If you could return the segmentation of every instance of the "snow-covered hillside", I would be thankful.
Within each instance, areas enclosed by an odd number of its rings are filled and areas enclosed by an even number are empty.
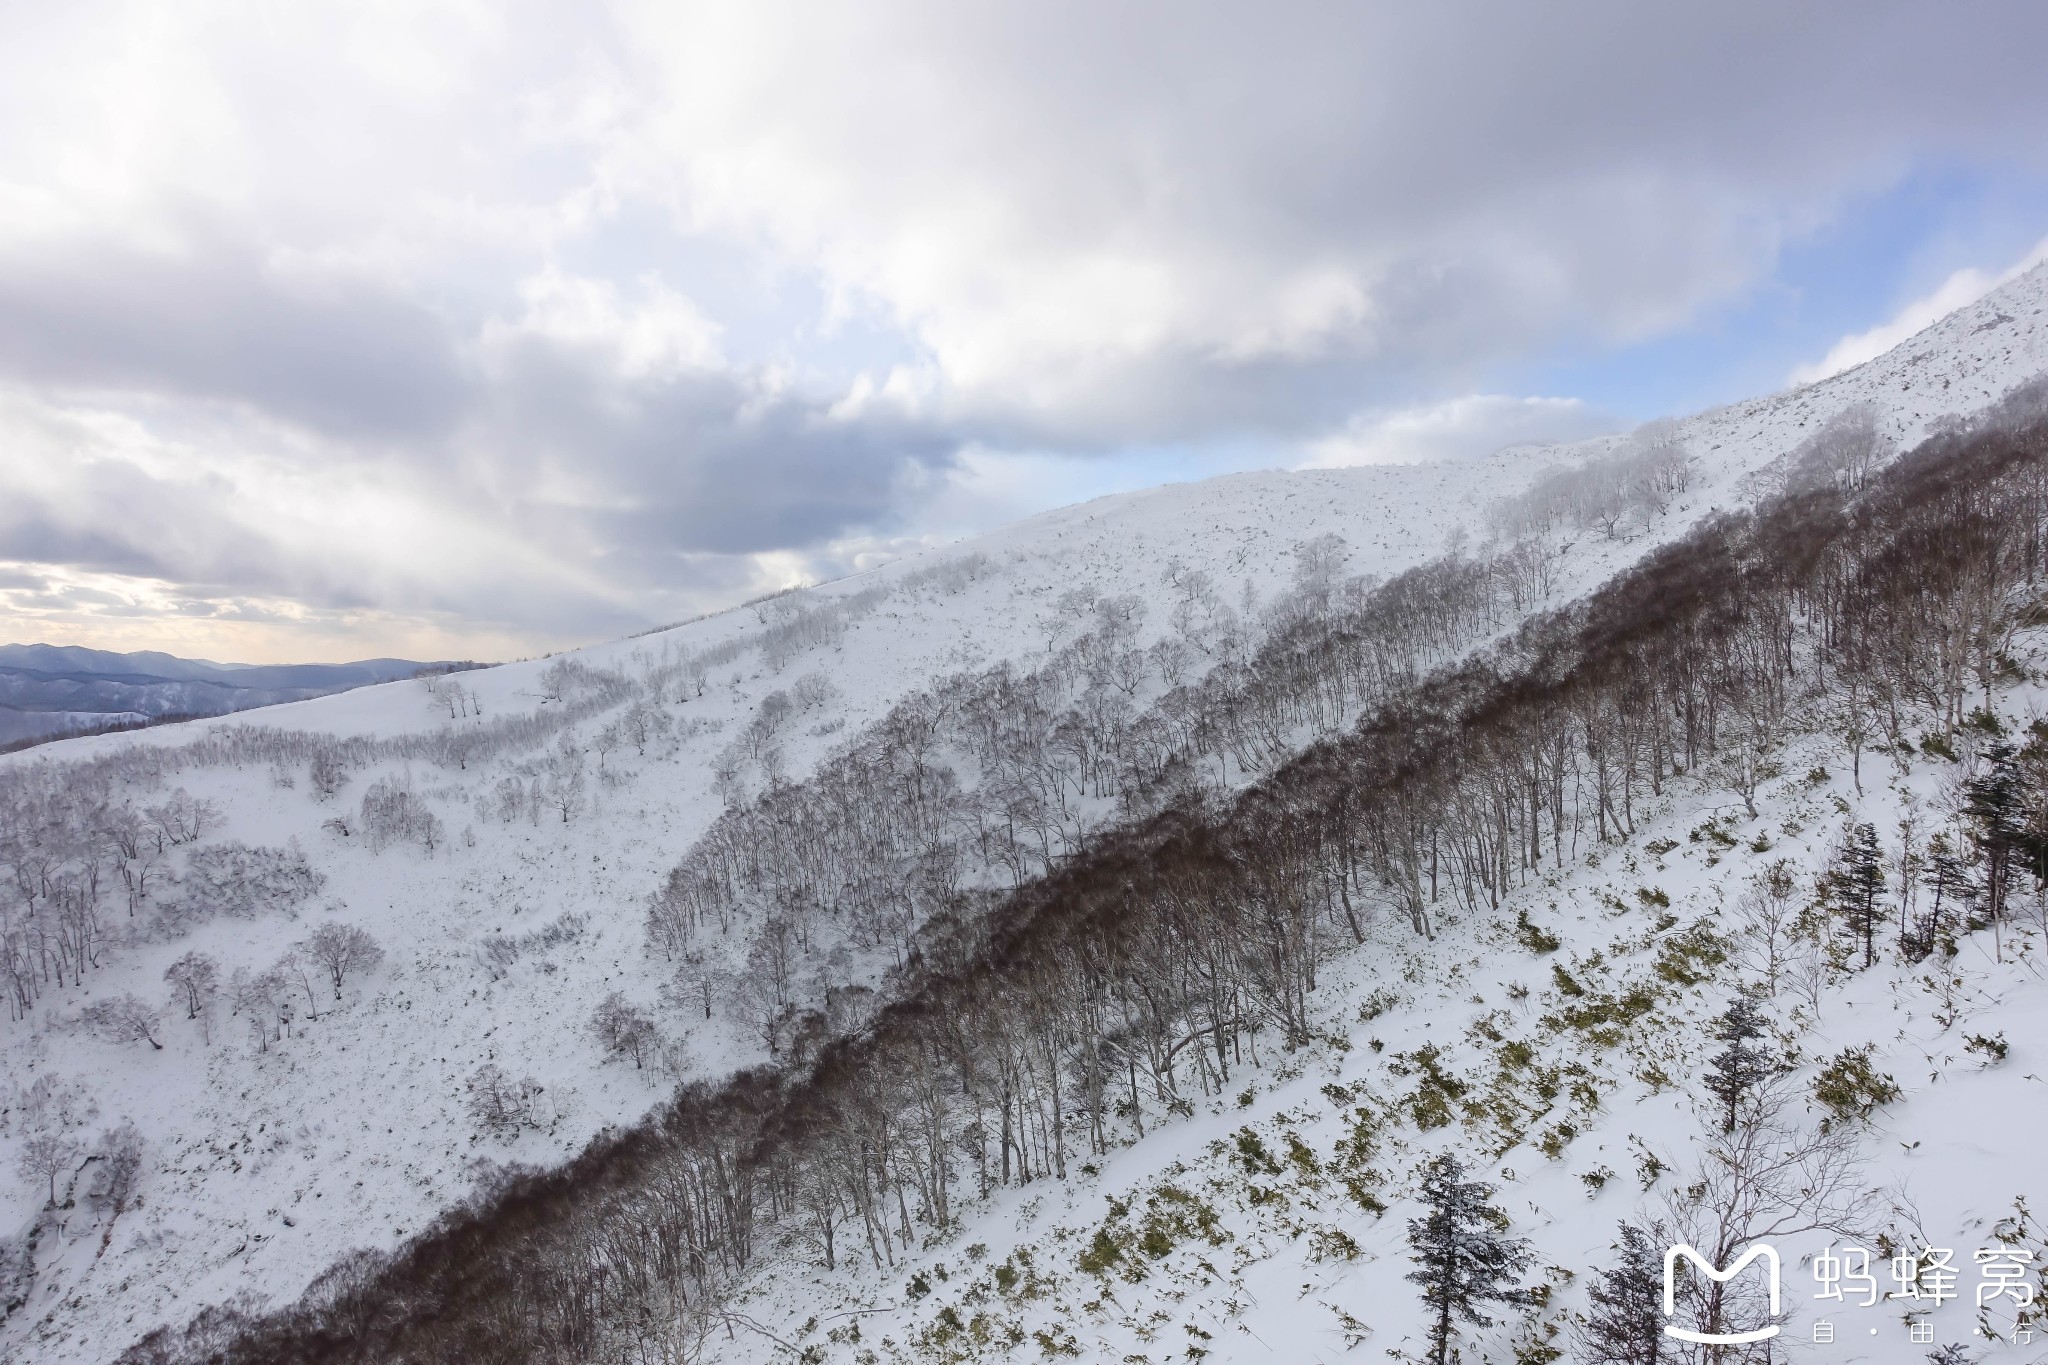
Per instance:
[[[760,1361],[808,1350],[818,1360],[1320,1360],[1422,1357],[1428,1319],[1408,1275],[1416,1173],[1433,1152],[1462,1150],[1536,1258],[1527,1279],[1550,1286],[1533,1313],[1462,1335],[1463,1349],[1487,1360],[1582,1359],[1588,1281],[1615,1263],[1618,1223],[1683,1222],[1729,1150],[1717,1105],[1698,1093],[1735,980],[1770,983],[1768,1045],[1789,1063],[1764,1129],[1770,1154],[1798,1150],[1773,1244],[1786,1256],[1780,1350],[1796,1358],[1913,1362],[1930,1359],[2033,1358],[2048,1183],[2028,1137],[2048,1116],[2035,1047],[2048,1020],[2040,963],[2048,944],[2048,903],[2030,891],[2023,910],[1917,962],[1880,953],[1873,967],[1828,960],[1827,933],[1794,947],[1784,933],[1852,859],[1853,831],[1867,827],[1889,911],[1919,916],[1945,877],[1929,863],[1966,848],[2000,737],[2041,737],[2048,722],[2048,639],[2037,612],[2011,642],[2008,682],[1954,739],[1851,755],[1840,734],[1806,733],[1776,753],[1750,810],[1721,777],[1673,783],[1619,845],[1594,848],[1490,908],[1451,917],[1428,942],[1391,914],[1321,982],[1312,1042],[1270,1054],[1189,1114],[1051,1182],[997,1189],[959,1224],[881,1269],[863,1261],[821,1272],[814,1237],[748,1280],[727,1320],[743,1330],[716,1358]],[[1826,1180],[1843,1220],[1865,1228],[1869,1302],[1840,1231],[1807,1226],[1800,1200]],[[2004,324],[2009,308],[1992,306],[1953,336]],[[1921,1279],[1901,1281],[1892,1265],[1904,1251]],[[2003,1287],[1986,1265],[2015,1266]]]
[[[828,1361],[1264,1361],[1423,1360],[1428,1316],[1408,1275],[1417,1168],[1436,1152],[1459,1151],[1535,1254],[1526,1281],[1553,1287],[1534,1313],[1495,1310],[1497,1327],[1461,1331],[1466,1360],[1584,1361],[1573,1328],[1596,1274],[1616,1264],[1617,1227],[1683,1217],[1688,1188],[1715,1176],[1721,1114],[1690,1085],[1721,1046],[1714,1031],[1738,981],[1777,981],[1763,1012],[1790,1072],[1778,1081],[1785,1148],[1824,1142],[1828,1123],[1851,1142],[1808,1152],[1799,1177],[1833,1168],[1844,1205],[1859,1194],[1874,1301],[1852,1281],[1829,1300],[1815,1260],[1860,1243],[1788,1215],[1770,1240],[1783,1259],[1780,1359],[1920,1365],[1937,1346],[1958,1342],[1983,1360],[2039,1360],[2039,1276],[2048,1262],[2048,1180],[2034,1136],[2048,1123],[2048,901],[2029,891],[2016,921],[1960,936],[1955,955],[1839,973],[1804,944],[1767,944],[1759,923],[1807,904],[1854,823],[1882,831],[1887,899],[1903,896],[1897,858],[1949,825],[1992,737],[1977,730],[1948,752],[1865,755],[1860,793],[1839,740],[1810,734],[1787,748],[1752,817],[1732,794],[1679,783],[1622,846],[1598,849],[1485,911],[1447,915],[1428,942],[1391,914],[1320,983],[1311,1043],[1261,1055],[1221,1094],[1104,1158],[1071,1166],[1068,1179],[997,1189],[956,1226],[879,1270],[853,1250],[829,1273],[808,1242],[748,1279],[712,1359],[763,1364],[811,1348]],[[1824,1070],[1855,1053],[1898,1092],[1867,1116],[1831,1113],[1813,1097]],[[2031,681],[2000,699],[2008,735],[2048,718],[2048,632],[2032,630],[2017,651]],[[1889,1256],[1945,1248],[1957,1272],[1948,1301],[1897,1302]],[[2025,1252],[2025,1304],[2006,1294],[1980,1299],[1979,1248]]]
[[[805,781],[916,693],[949,678],[1039,668],[1085,632],[1114,633],[1131,667],[1120,688],[1133,715],[1278,631],[1306,573],[1357,594],[1496,533],[1501,504],[1567,467],[1630,458],[1644,441],[1614,438],[1574,448],[1516,449],[1476,463],[1249,474],[1101,499],[871,572],[642,637],[422,684],[405,682],[144,734],[73,740],[1,761],[0,857],[14,872],[7,913],[55,915],[90,894],[101,922],[69,970],[66,945],[48,947],[0,1040],[6,1086],[0,1148],[11,1166],[33,1136],[76,1145],[55,1183],[16,1182],[0,1206],[21,1297],[0,1325],[0,1352],[27,1361],[109,1360],[148,1328],[242,1296],[286,1301],[353,1247],[390,1248],[507,1162],[559,1162],[604,1127],[634,1122],[684,1077],[714,1077],[766,1057],[766,1039],[723,1002],[706,1017],[692,991],[724,990],[747,958],[745,922],[690,976],[646,941],[647,902],[728,805]],[[1593,588],[1711,513],[1757,499],[1791,452],[1858,404],[1899,448],[2048,371],[2048,272],[2034,271],[1865,366],[1819,385],[1685,419],[1655,438],[1691,461],[1666,499],[1596,532],[1563,524],[1544,532],[1541,589],[1459,647],[1499,637],[1522,616]],[[1324,1150],[1343,1107],[1318,1086],[1388,1083],[1367,1046],[1255,1082],[1249,1105],[1168,1129],[1051,1196],[1000,1198],[974,1234],[924,1258],[972,1279],[1023,1239],[1045,1256],[1098,1219],[1098,1196],[1136,1190],[1176,1158],[1220,1180],[1231,1168],[1207,1144],[1252,1122],[1272,1151],[1283,1109]],[[1343,1256],[1310,1269],[1284,1240],[1283,1203],[1228,1211],[1232,1257],[1266,1238],[1274,1254],[1215,1269],[1264,1315],[1218,1317],[1204,1348],[1228,1359],[1255,1333],[1286,1359],[1339,1354],[1343,1327],[1316,1303],[1362,1272]],[[1419,950],[1399,1008],[1352,1030],[1378,1036],[1389,1059],[1507,1003],[1512,980],[1540,988],[1542,975],[1472,925]],[[1680,1104],[1655,1129],[1583,1123],[1566,1164],[1527,1169],[1511,1189],[1584,1249],[1605,1245],[1604,1192],[1580,1221],[1582,1155],[1633,1179],[1627,1132],[1668,1153],[1687,1118]],[[1696,914],[1737,863],[1683,841],[1708,813],[1675,800],[1663,820],[1681,844],[1663,863],[1576,870],[1548,894],[1575,905],[1612,881],[1625,905],[1640,881]],[[284,994],[228,990],[235,971],[259,976],[327,924],[365,930],[382,958],[334,983],[283,973]],[[94,1139],[125,1120],[140,1134],[145,1159],[131,1206],[92,1203]],[[886,986],[890,953],[831,943],[803,967],[824,988]],[[194,952],[217,964],[220,988],[201,1020],[172,1005],[165,970]],[[654,1041],[608,1057],[588,1021],[613,992],[653,1024]],[[1640,928],[1563,908],[1550,921],[1582,957]],[[1790,786],[1764,822],[1818,839],[1824,822],[1799,813],[1837,793],[1838,785]],[[476,1086],[487,1066],[523,1092],[502,1132],[477,1117]],[[162,1012],[151,1035],[120,1043],[101,1006],[129,995]],[[935,1290],[865,1337],[906,1340],[951,1301]],[[1088,1320],[1123,1357],[1155,1349],[1116,1307]],[[805,1297],[770,1274],[756,1300],[793,1335]],[[1396,1218],[1350,1232],[1364,1252],[1395,1261]],[[903,1289],[849,1273],[833,1292],[870,1306]],[[1389,1345],[1407,1328],[1393,1305],[1351,1312]],[[1845,1020],[1880,1008],[1877,994],[1828,1014],[1828,1040],[1858,1036]],[[1067,838],[1114,818],[1112,803],[1081,797]],[[2018,1001],[1983,1024],[2022,1037],[2028,1005]],[[1992,963],[1970,989],[1996,994],[2020,980]],[[1360,1008],[1341,988],[1318,1000],[1332,1021]],[[1923,1150],[1963,1135],[1928,1116]],[[1926,1201],[1991,1217],[1983,1196]],[[1355,961],[1359,997],[1380,989]]]

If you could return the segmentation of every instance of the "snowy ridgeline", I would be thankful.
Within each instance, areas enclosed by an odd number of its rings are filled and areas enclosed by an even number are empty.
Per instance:
[[[109,1359],[150,1327],[247,1294],[284,1303],[330,1265],[345,1283],[398,1241],[515,1162],[555,1163],[604,1126],[633,1123],[683,1079],[715,1080],[752,1061],[801,1066],[936,968],[980,952],[980,908],[1088,854],[1113,829],[1169,807],[1211,806],[1467,656],[1697,526],[1708,511],[1805,485],[1854,492],[1904,443],[2044,368],[2029,278],[1861,371],[1815,389],[1564,452],[1513,452],[1469,466],[1247,476],[1103,501],[1047,516],[953,551],[610,647],[133,737],[71,742],[0,769],[0,907],[11,1014],[1,1141],[18,1167],[4,1341],[33,1359]],[[1206,1042],[1167,1037],[1163,1084],[1220,1089],[1223,1070],[1317,1033],[1330,996],[1298,989],[1211,1063]],[[1460,894],[1388,844],[1389,857],[1361,878],[1340,942],[1382,902],[1428,925]],[[1044,1174],[1047,1131],[1024,1131],[1023,1090],[979,1138],[991,1193]],[[1576,816],[1595,843],[1634,827],[1637,771]],[[851,1186],[836,1196],[886,1266],[910,1251]],[[913,1242],[956,1220],[942,1179],[911,1210]],[[1174,1119],[1193,1098],[1131,1100],[1133,1125]],[[1115,1129],[1098,1084],[1094,1140]],[[1040,1125],[1070,1117],[1034,1092]]]

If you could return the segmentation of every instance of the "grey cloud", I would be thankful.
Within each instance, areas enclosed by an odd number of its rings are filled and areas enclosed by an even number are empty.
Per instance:
[[[1133,349],[1107,344],[1052,403],[997,378],[948,414],[950,436],[1090,453],[1127,443],[1255,434],[1290,440],[1365,406],[1468,387],[1488,362],[1573,328],[1624,335],[1664,325],[1754,276],[1795,226],[1921,156],[2017,156],[2039,166],[2048,92],[2033,67],[2048,38],[2048,9],[2023,3],[1949,8],[1882,0],[1850,9],[1741,0],[1691,6],[1626,3],[1375,5],[1308,0],[1261,5],[1015,3],[963,8],[896,0],[854,26],[891,68],[835,60],[816,81],[799,47],[767,41],[747,56],[763,107],[720,106],[739,139],[760,114],[765,138],[802,147],[835,187],[803,211],[839,225],[827,242],[792,244],[796,265],[872,291],[912,332],[931,327],[930,300],[890,294],[891,281],[858,263],[897,242],[985,232],[992,263],[1020,245],[1054,263],[1110,250],[1167,270],[1170,297],[1217,296],[1218,327],[1257,324],[1290,269],[1322,266],[1362,283],[1366,308],[1296,351],[1169,329]],[[0,369],[45,384],[136,387],[239,401],[328,432],[414,443],[444,434],[493,402],[460,358],[476,317],[446,318],[411,294],[357,280],[317,290],[262,267],[273,240],[259,225],[189,214],[187,252],[175,259],[83,240],[0,256]],[[775,213],[743,176],[727,188],[739,220],[775,234]],[[320,193],[372,206],[383,189],[373,163]],[[917,71],[924,98],[875,90],[897,67]],[[677,97],[640,68],[630,92],[656,107]],[[643,35],[649,55],[687,43],[688,6],[677,6],[682,33]],[[1013,324],[1000,300],[967,320],[994,334]],[[974,211],[955,221],[950,194],[964,182]],[[506,269],[440,260],[446,277]],[[252,125],[268,112],[231,89]],[[571,159],[581,146],[571,133],[549,159]],[[763,12],[762,30],[806,31]],[[444,135],[489,138],[482,122]]]
[[[880,74],[843,61],[816,82],[797,50],[764,43],[756,56],[770,134],[846,171],[825,216],[862,241],[984,231],[946,219],[948,191],[963,180],[996,206],[992,261],[1016,244],[1084,259],[1105,248],[1166,266],[1173,296],[1220,295],[1226,321],[1257,322],[1267,293],[1295,266],[1325,266],[1364,284],[1366,311],[1302,349],[1219,346],[1219,337],[1165,332],[1134,350],[1109,347],[1051,404],[997,379],[946,415],[951,438],[1101,452],[1127,442],[1311,434],[1359,407],[1469,387],[1488,363],[1573,328],[1624,335],[1664,325],[1755,275],[1788,231],[1843,193],[1879,182],[1915,156],[2013,155],[2038,163],[2048,92],[2032,67],[2048,36],[2048,9],[2020,4],[1937,8],[1894,0],[1847,9],[1738,0],[1695,7],[1584,0],[1545,6],[1455,3],[1418,7],[1301,1],[1260,6],[1013,3],[962,9],[907,1],[882,5],[858,37],[922,76],[931,101],[870,99]],[[458,355],[475,317],[450,321],[407,295],[358,281],[322,294],[262,269],[268,242],[250,222],[193,226],[191,253],[176,260],[82,242],[0,261],[0,366],[48,384],[129,384],[241,401],[324,430],[413,442],[443,433],[491,403]],[[879,288],[910,330],[929,324],[921,299],[887,297],[888,281],[843,262],[822,267],[856,288]],[[382,187],[362,169],[334,194],[373,204]],[[1011,325],[1000,304],[971,319],[994,333]],[[646,69],[633,92],[659,105],[666,93]]]
[[[7,567],[0,567],[0,591],[19,590],[42,591],[48,586],[48,580],[45,575]]]
[[[0,559],[165,581],[202,597],[252,592],[294,597],[335,610],[379,605],[328,545],[287,546],[252,529],[242,517],[234,484],[217,476],[177,480],[160,477],[125,459],[78,450],[65,479],[54,488],[0,484]]]
[[[583,636],[636,629],[659,617],[686,614],[751,586],[746,554],[812,543],[897,514],[896,485],[908,461],[939,463],[951,456],[951,436],[898,421],[844,422],[831,418],[821,400],[793,394],[766,397],[735,377],[704,374],[630,387],[591,372],[571,357],[536,342],[507,370],[456,441],[416,444],[411,451],[421,490],[459,517],[519,528],[545,558],[525,565],[369,564],[349,538],[273,534],[230,475],[171,479],[84,444],[72,447],[63,480],[22,481],[0,465],[0,560],[159,580],[191,599],[185,614],[239,618],[244,594],[293,600],[320,611],[383,610],[445,612],[470,621]],[[65,446],[45,429],[37,458]],[[571,472],[578,497],[553,494]]]
[[[620,384],[543,345],[529,341],[508,364],[481,431],[504,465],[542,484],[546,468],[572,469],[607,493],[594,507],[528,504],[534,524],[581,518],[591,542],[625,562],[635,550],[664,555],[745,554],[807,544],[886,517],[895,509],[898,483],[906,463],[943,464],[964,438],[959,431],[885,415],[843,420],[831,416],[826,398],[798,391],[766,393],[740,375],[693,372],[657,383]]]
[[[120,389],[246,404],[271,416],[326,432],[369,440],[430,437],[451,427],[472,397],[450,326],[420,303],[360,280],[321,282],[287,279],[264,269],[262,244],[202,227],[190,228],[185,249],[174,254],[143,251],[103,241],[75,241],[0,254],[0,375],[61,389]]]
[[[250,597],[293,603],[323,618],[364,612],[438,616],[471,628],[487,625],[548,632],[556,639],[621,632],[647,624],[644,613],[544,573],[483,564],[451,575],[399,565],[366,563],[361,549],[340,539],[270,539],[236,520],[231,501],[128,469],[115,468],[56,503],[47,498],[10,496],[0,499],[0,557],[80,571],[129,576],[171,584],[171,611],[184,617],[273,622],[289,630],[293,618]],[[147,615],[159,608],[124,606],[120,598],[45,576],[33,581],[37,592],[15,592],[0,583],[0,603],[48,609],[91,607],[97,615]]]
[[[2039,162],[2038,118],[2048,99],[2033,75],[2048,13],[2024,2],[1958,8],[1892,0],[1845,8],[1748,0],[1689,6],[1585,0],[1538,6],[1481,2],[1396,7],[1324,0],[1245,7],[1162,3],[1123,10],[1123,23],[1092,25],[1098,6],[1021,4],[977,31],[945,26],[971,65],[958,78],[1037,109],[1056,132],[1049,153],[1155,180],[1183,197],[1166,204],[1215,212],[1199,230],[1288,250],[1326,251],[1357,231],[1363,246],[1472,212],[1490,216],[1505,236],[1578,194],[1623,210],[1634,185],[1689,184],[1699,202],[1752,187],[1805,189],[1888,168],[1917,153],[2008,151]]]

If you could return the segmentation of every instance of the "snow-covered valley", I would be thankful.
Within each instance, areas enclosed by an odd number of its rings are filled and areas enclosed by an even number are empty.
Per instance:
[[[939,912],[984,903],[1197,787],[1221,801],[1429,675],[1512,639],[1526,620],[1583,598],[1712,519],[1780,492],[1832,431],[1878,464],[2048,373],[2048,275],[2038,269],[1845,376],[1626,437],[1464,463],[1245,474],[1095,501],[882,568],[628,641],[142,733],[68,741],[0,761],[0,849],[17,1005],[1,1037],[0,1155],[26,1170],[32,1141],[66,1158],[9,1187],[0,1211],[12,1250],[0,1351],[24,1361],[111,1361],[149,1330],[216,1306],[281,1307],[356,1248],[388,1253],[514,1164],[553,1166],[661,1106],[680,1084],[821,1052],[830,1037],[859,1032],[932,947],[919,933]],[[767,1237],[702,1351],[712,1359],[1326,1359],[1416,1348],[1422,1312],[1403,1276],[1411,1169],[1451,1138],[1482,1153],[1516,1231],[1571,1275],[1536,1316],[1488,1339],[1488,1359],[1548,1345],[1625,1216],[1668,1195],[1697,1164],[1702,1120],[1686,1092],[1737,973],[1754,974],[1743,896],[1774,862],[1808,889],[1852,824],[1920,842],[1954,819],[1960,775],[1977,775],[1990,729],[1911,755],[1864,752],[1860,793],[1837,738],[1792,726],[1744,790],[1676,774],[1617,840],[1598,838],[1486,909],[1439,909],[1424,940],[1387,895],[1363,944],[1335,954],[1309,1001],[1310,1041],[1257,1033],[1227,1084],[1115,1132],[1115,1151],[1031,1182],[963,1190],[946,1220],[878,1253],[849,1232],[828,1273],[798,1231]],[[2048,1210],[2026,1152],[2041,1115],[2042,928],[2032,914],[1958,938],[1951,982],[1906,963],[1784,987],[1769,1012],[1800,1050],[1796,1083],[1863,1043],[1900,1088],[1867,1138],[1872,1185],[1903,1187],[1939,1245],[1978,1247],[2019,1197]],[[1320,620],[1398,614],[1460,565],[1484,567],[1488,598],[1418,630],[1395,675],[1298,720],[1210,735],[1196,720]],[[865,882],[838,868],[819,904],[715,893],[716,835],[790,826],[794,853],[903,793],[863,765],[908,751],[939,815],[920,847],[890,831]],[[2042,709],[2039,625],[2020,631],[1993,710],[2020,737]],[[1648,981],[1656,998],[1623,1032],[1541,1022]],[[1837,1319],[1872,1342],[1827,1359],[1918,1360],[1898,1313]],[[1014,712],[1037,714],[1033,767],[969,733]],[[132,1123],[142,1157],[130,1190],[104,1189],[121,1144],[102,1137]],[[361,930],[377,948],[336,966],[313,941],[325,926]],[[1458,1122],[1376,1126],[1434,1086]],[[212,963],[213,990],[179,999],[175,961]],[[1377,1214],[1345,1188],[1369,1168],[1387,1189]]]

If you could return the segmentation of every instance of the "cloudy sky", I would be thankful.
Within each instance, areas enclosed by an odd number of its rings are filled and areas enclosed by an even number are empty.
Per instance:
[[[1107,491],[1243,468],[1472,456],[1520,439],[1569,438],[1783,386],[1857,362],[2039,255],[2048,230],[2048,8],[2035,3],[1454,3],[725,3],[0,3],[0,637],[248,660],[516,655],[618,635]]]

